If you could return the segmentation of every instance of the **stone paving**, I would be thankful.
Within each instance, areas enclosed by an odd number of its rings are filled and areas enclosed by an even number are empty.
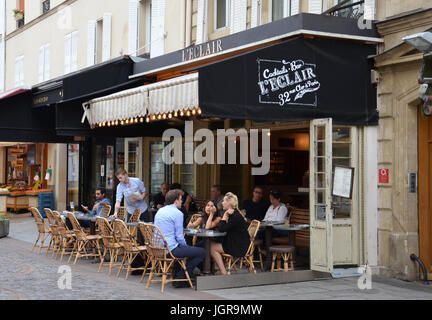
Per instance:
[[[372,290],[360,290],[357,286],[357,278],[345,278],[285,284],[206,291],[200,292],[190,289],[175,289],[168,283],[164,295],[160,291],[160,285],[155,283],[147,290],[144,284],[139,283],[139,276],[130,276],[128,280],[124,280],[124,271],[118,279],[115,274],[108,276],[106,267],[98,274],[97,269],[98,265],[89,260],[79,260],[76,265],[70,264],[72,272],[72,290],[59,290],[57,282],[61,275],[57,272],[60,265],[67,265],[67,259],[60,262],[52,258],[50,254],[46,257],[44,248],[40,255],[30,251],[33,242],[37,234],[33,219],[26,215],[17,217],[12,216],[9,237],[0,239],[0,300],[9,299],[19,300],[24,299],[68,300],[79,299],[149,300],[162,299],[185,300],[212,300],[227,299],[250,300],[262,299],[279,300],[330,299],[343,300],[360,299],[364,300],[379,299],[432,299],[432,285],[426,286],[417,282],[413,283],[380,277],[373,277]]]

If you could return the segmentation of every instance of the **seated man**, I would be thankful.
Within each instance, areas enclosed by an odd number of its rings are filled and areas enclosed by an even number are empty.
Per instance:
[[[222,215],[224,211],[223,212],[222,203],[224,198],[221,191],[221,187],[218,185],[213,185],[210,190],[211,200],[214,200],[216,203],[219,216],[220,215]]]
[[[253,190],[252,198],[243,201],[241,209],[245,215],[248,220],[256,220],[260,221],[264,219],[265,214],[270,206],[270,202],[263,198],[263,188],[259,186],[255,186]]]
[[[165,197],[167,193],[169,190],[169,184],[167,183],[163,183],[162,182],[160,191],[161,190],[154,198],[154,205],[156,209],[159,209],[163,207],[165,203]]]
[[[106,196],[106,192],[104,188],[97,188],[95,191],[95,196],[96,200],[92,209],[91,211],[87,206],[82,205],[83,210],[87,213],[94,215],[99,216],[105,204],[107,205],[111,205],[111,204],[109,199],[104,196]],[[90,223],[87,221],[81,221],[81,225],[85,227],[89,227]]]
[[[180,210],[182,203],[183,191],[178,189],[172,189],[166,195],[165,205],[163,208],[159,209],[155,217],[154,224],[159,227],[166,241],[169,248],[174,256],[180,258],[187,257],[186,268],[189,275],[192,279],[194,269],[204,258],[206,253],[204,249],[187,245],[184,237],[183,218],[184,220],[183,214]],[[185,279],[186,277],[185,273],[178,263],[176,263],[173,268],[173,278],[178,279]],[[187,287],[190,285],[186,282],[173,282],[173,287]]]

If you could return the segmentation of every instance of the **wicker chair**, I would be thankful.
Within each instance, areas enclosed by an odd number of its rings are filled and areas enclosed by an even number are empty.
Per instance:
[[[190,219],[188,225],[189,223],[193,223],[195,222],[200,218],[202,218],[202,214],[193,214]],[[194,246],[196,245],[197,237],[198,236],[193,236],[192,241],[192,245]]]
[[[59,245],[59,249],[55,257],[56,260],[61,250],[61,254],[60,261],[62,261],[64,255],[70,255],[72,254],[75,241],[75,235],[73,231],[68,229],[66,224],[63,218],[58,211],[53,211],[53,215],[55,219],[57,224],[57,228],[60,238]]]
[[[157,225],[139,222],[138,226],[139,229],[142,234],[146,244],[148,254],[150,258],[151,266],[150,274],[147,283],[146,288],[149,288],[151,282],[161,282],[161,291],[163,294],[165,285],[168,282],[172,282],[187,281],[192,289],[193,285],[187,271],[185,262],[186,258],[178,258],[174,257],[168,246],[164,237]],[[179,264],[184,271],[187,279],[173,279],[172,275],[171,273],[170,279],[167,279],[169,273],[172,267],[175,262],[179,263]],[[162,276],[161,280],[154,279],[155,276]],[[144,278],[144,273],[140,281],[141,283]]]
[[[103,206],[101,210],[99,215],[102,217],[108,218],[110,214],[111,210],[111,206],[107,204],[103,203],[102,202],[102,206]]]
[[[129,220],[129,222],[133,223],[137,223],[140,221],[141,213],[142,215],[142,210],[138,208],[136,208],[133,212]],[[129,226],[129,231],[136,239],[137,233],[137,227],[135,226]]]
[[[127,207],[120,207],[118,212],[117,215],[117,219],[119,219],[123,221],[126,221],[127,215]]]
[[[130,272],[137,270],[143,270],[142,279],[145,275],[150,261],[146,253],[146,247],[137,245],[134,237],[130,233],[124,221],[117,219],[113,222],[114,228],[114,233],[120,240],[124,249],[124,253],[120,268],[118,271],[117,276],[118,278],[125,265],[127,262],[126,279],[127,280]],[[140,255],[145,263],[145,266],[133,268],[131,265],[135,258]]]
[[[257,233],[259,229],[260,222],[257,220],[252,220],[248,228],[248,232],[250,237],[250,244],[245,255],[241,257],[234,258],[232,255],[224,253],[222,256],[227,267],[228,274],[231,274],[231,270],[236,269],[235,265],[238,263],[240,264],[240,268],[242,267],[243,263],[247,266],[249,274],[252,270],[255,274],[256,272],[253,261],[254,247],[254,241]]]
[[[77,219],[73,213],[69,212],[67,216],[72,225],[76,237],[76,241],[74,245],[73,251],[69,258],[68,263],[69,263],[74,253],[75,255],[74,265],[79,258],[84,257],[98,257],[102,260],[99,243],[99,241],[103,238],[99,235],[87,235],[82,229]],[[86,247],[92,246],[93,253],[87,253]],[[93,251],[96,247],[97,253]]]
[[[121,263],[114,263],[117,259],[120,250],[122,246],[117,240],[117,238],[113,236],[113,231],[110,224],[106,218],[100,217],[96,217],[96,224],[101,233],[103,250],[102,253],[102,258],[98,270],[99,273],[104,265],[105,256],[109,251],[110,261],[108,265],[109,269],[108,275],[112,275],[111,274],[113,267],[117,266],[121,266]]]
[[[58,230],[57,223],[54,217],[53,212],[52,210],[48,208],[44,208],[44,212],[48,220],[51,232],[51,238],[47,248],[46,255],[47,255],[52,245],[52,256],[54,256],[54,254],[60,250],[59,246],[60,240],[60,235]]]
[[[43,247],[44,248],[48,248],[48,246],[44,246],[44,243],[46,239],[47,241],[47,237],[51,237],[51,232],[50,228],[47,228],[45,224],[44,220],[38,209],[34,207],[30,207],[29,209],[34,217],[38,231],[38,235],[36,240],[31,250],[32,253],[35,247],[39,247],[38,253],[39,255]]]

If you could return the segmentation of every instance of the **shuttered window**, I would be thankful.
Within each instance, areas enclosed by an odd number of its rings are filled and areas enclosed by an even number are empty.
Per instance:
[[[15,58],[15,87],[21,86],[24,85],[24,56],[20,56]]]
[[[46,45],[40,47],[39,52],[39,67],[38,78],[39,82],[41,82],[46,81],[50,79],[50,44],[46,44]]]

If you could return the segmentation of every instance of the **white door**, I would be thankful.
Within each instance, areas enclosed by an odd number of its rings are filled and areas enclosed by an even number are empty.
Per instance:
[[[332,118],[326,119],[318,119],[311,121],[310,126],[310,260],[311,270],[333,273],[333,220],[331,206],[332,197],[331,192],[332,164]]]

